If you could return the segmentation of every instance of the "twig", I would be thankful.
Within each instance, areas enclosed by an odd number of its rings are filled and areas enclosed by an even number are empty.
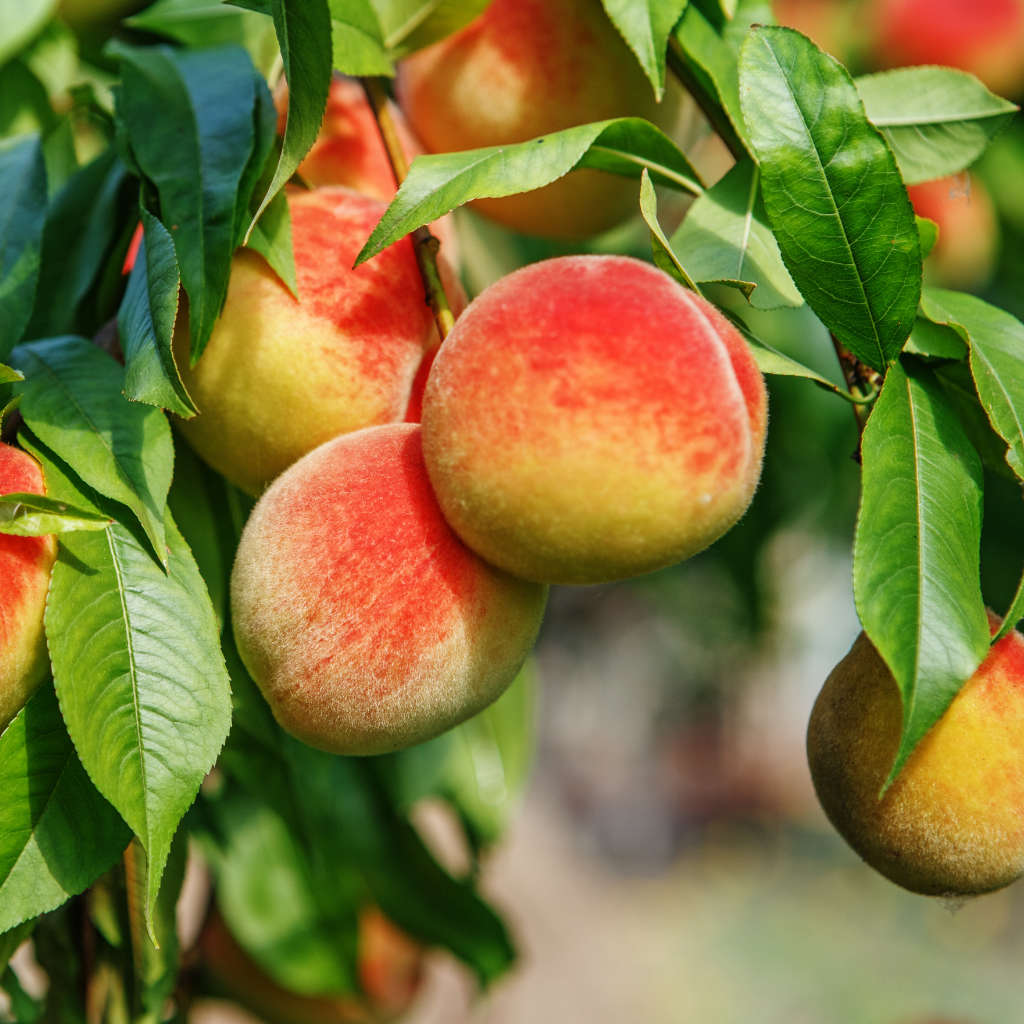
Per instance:
[[[858,435],[862,434],[870,411],[871,404],[879,389],[880,377],[874,370],[862,363],[845,348],[834,333],[830,332],[829,336],[835,350],[840,367],[849,392],[857,401],[851,406],[857,423]],[[859,462],[859,449],[854,459]]]
[[[455,321],[439,272],[437,258],[440,242],[425,225],[411,234],[414,250],[424,285],[427,301],[430,306],[442,341],[452,329]],[[400,186],[408,173],[409,166],[392,116],[387,103],[387,94],[380,79],[367,77],[360,80],[375,116],[384,146],[396,180],[396,184]]]

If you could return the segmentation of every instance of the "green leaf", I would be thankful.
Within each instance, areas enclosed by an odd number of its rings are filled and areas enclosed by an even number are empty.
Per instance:
[[[128,174],[113,148],[106,150],[71,176],[50,205],[44,230],[41,268],[32,318],[23,336],[29,339],[94,329],[95,316],[85,309],[95,284],[107,264],[120,232],[119,209],[127,194]]]
[[[989,629],[979,581],[979,556],[982,502],[982,468],[978,457],[930,368],[895,364],[891,366],[862,438],[862,494],[854,547],[854,593],[861,624],[896,678],[903,698],[903,726],[899,748],[887,784],[895,778],[920,739],[938,719],[985,656],[989,645]]]
[[[21,414],[31,431],[49,448],[67,460],[84,482],[101,494],[128,507],[138,519],[152,545],[155,555],[165,564],[164,508],[172,474],[173,447],[166,419],[157,409],[127,400],[122,393],[123,375],[120,365],[85,339],[66,336],[33,343],[16,349],[17,362],[28,378],[19,388],[22,394]]]
[[[161,571],[134,535],[118,523],[101,533],[64,534],[53,571],[45,623],[55,682],[67,728],[92,782],[116,808],[140,840],[147,853],[146,915],[151,927],[156,900],[173,837],[202,780],[216,760],[231,724],[230,686],[220,649],[218,625],[200,574],[169,513],[164,521],[169,554],[167,572]],[[42,464],[49,491],[56,499],[87,507],[94,504],[53,455],[34,442],[25,445]]]
[[[41,143],[37,136],[7,141],[0,139],[0,181],[4,182],[0,195],[0,358],[6,357],[20,338],[30,319],[39,275],[47,202],[46,173]]]
[[[52,685],[47,683],[35,694],[0,736],[0,880],[0,933],[55,908],[72,896],[81,892],[118,859],[131,836],[111,805],[99,794],[84,771],[65,728]]]
[[[24,376],[20,371],[0,363],[0,384],[6,384],[13,383],[24,380]]]
[[[843,67],[794,30],[772,27],[752,30],[743,48],[740,67],[741,98],[747,133],[761,168],[761,187],[767,212],[786,265],[802,295],[819,318],[859,360],[880,371],[897,356],[913,325],[921,287],[921,257],[912,208],[894,160],[883,138],[867,119],[853,83]]]
[[[246,48],[258,66],[263,66],[269,49],[276,51],[272,23],[258,14],[227,5],[220,0],[159,0],[138,13],[124,20],[123,24],[129,28],[164,36],[191,48],[196,48],[236,44]]]
[[[289,90],[289,102],[286,127],[281,151],[274,174],[246,233],[246,242],[266,208],[292,175],[317,138],[324,115],[332,71],[332,22],[327,0],[272,0],[273,19]]]
[[[125,360],[124,393],[127,398],[169,410],[185,418],[193,416],[197,410],[182,381],[173,356],[172,344],[178,308],[180,279],[173,238],[156,217],[142,209],[141,216],[144,232],[117,319],[119,337]]]
[[[936,222],[927,218],[915,215],[915,220],[918,232],[921,255],[923,261],[930,254],[938,240],[939,228]]]
[[[279,192],[264,209],[248,240],[248,247],[259,253],[292,293],[297,296],[298,290],[292,241],[290,213],[286,197],[283,192]]]
[[[90,510],[78,508],[45,495],[11,492],[0,495],[0,534],[24,536],[38,536],[82,530],[104,530],[113,522],[108,517]]]
[[[0,933],[0,970],[5,969],[13,955],[24,941],[31,936],[35,923],[33,919]]]
[[[1019,108],[1014,104],[993,94],[975,77],[963,71],[948,67],[925,66],[904,68],[858,77],[855,83],[869,118],[887,139],[906,183],[913,184],[952,175],[970,166],[981,154],[995,135],[1006,128]]]
[[[332,29],[332,60],[334,68],[343,73],[354,76],[393,76],[394,70],[385,48],[381,26],[370,0],[329,0]]]
[[[295,992],[310,996],[358,991],[356,968],[358,898],[348,903],[347,910],[331,913],[327,908],[330,891],[317,888],[308,845],[292,824],[263,802],[230,786],[222,798],[207,803],[220,840],[211,861],[217,880],[218,906],[232,934],[255,961],[278,983]],[[336,881],[351,871],[351,865],[335,863]]]
[[[633,52],[651,83],[656,97],[660,100],[664,93],[665,84],[666,54],[668,38],[687,5],[688,0],[602,0],[606,13]]]
[[[57,116],[51,104],[44,84],[23,58],[18,57],[0,66],[0,136],[16,136],[34,133],[43,135],[52,129],[57,120]]]
[[[384,38],[384,43],[392,58],[396,59],[447,37],[463,28],[485,10],[490,0],[373,0]]]
[[[263,79],[259,78],[255,82],[255,105],[253,113],[254,135],[253,149],[247,162],[239,183],[234,220],[234,247],[242,245],[247,233],[251,215],[271,178],[276,166],[280,143],[277,133],[278,113],[269,89]]]
[[[702,294],[699,288],[685,268],[664,233],[657,216],[657,197],[654,187],[651,183],[649,175],[645,169],[641,177],[640,200],[641,214],[651,233],[652,255],[655,264],[685,287],[697,293]]]
[[[952,328],[931,321],[920,316],[916,320],[905,347],[904,351],[911,354],[933,359],[954,360],[964,360],[967,355],[967,347],[962,337]]]
[[[760,194],[758,169],[752,161],[744,160],[737,164],[718,182],[696,200],[671,240],[672,246],[698,282],[720,282],[739,288],[755,308],[764,309],[801,306],[803,300],[783,262],[775,237],[767,225]]]
[[[49,19],[56,5],[56,0],[18,0],[18,2],[7,2],[0,5],[0,65],[2,65],[26,46],[29,42],[43,27]]]
[[[135,48],[119,45],[114,51],[121,61],[122,83],[116,94],[117,112],[134,159],[159,196],[161,221],[171,228],[182,282],[188,297],[192,360],[199,358],[223,304],[235,240],[235,214],[240,186],[255,144],[254,112],[259,88],[266,90],[247,53],[237,46],[186,52],[163,46]],[[161,131],[153,131],[154,120],[159,120]]]
[[[472,199],[505,197],[543,187],[575,168],[592,168],[638,178],[646,167],[656,182],[697,194],[703,190],[699,177],[675,143],[649,122],[639,118],[621,118],[574,127],[517,144],[417,157],[394,199],[357,258],[357,266],[402,237]]]
[[[678,50],[701,90],[706,94],[710,103],[722,109],[727,123],[735,137],[732,142],[749,151],[741,110],[739,90],[739,79],[736,54],[709,21],[697,4],[690,2],[673,34],[673,44]]]
[[[1019,479],[1024,480],[1024,324],[1012,315],[969,294],[928,287],[922,299],[922,311],[932,322],[950,325],[969,345],[970,365],[979,397],[993,427],[1009,446],[1005,459]]]

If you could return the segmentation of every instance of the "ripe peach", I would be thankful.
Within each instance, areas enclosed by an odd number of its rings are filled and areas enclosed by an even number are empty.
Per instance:
[[[872,49],[875,62],[882,67],[929,64],[948,65],[973,73],[996,93],[1014,96],[1024,88],[1024,0],[876,0],[866,13],[866,20],[873,28],[874,37]]]
[[[357,959],[357,967],[363,994],[346,993],[335,996],[304,996],[285,989],[271,978],[241,947],[231,934],[219,912],[211,914],[201,935],[199,945],[203,965],[232,996],[261,1015],[261,1019],[282,1024],[377,1024],[396,1019],[410,1007],[422,984],[424,949],[374,907],[367,907],[360,914]]]
[[[201,359],[189,368],[187,333],[180,322],[174,348],[184,382],[201,412],[196,418],[178,423],[184,436],[206,462],[252,495],[308,451],[335,436],[370,425],[402,420],[419,406],[418,390],[438,339],[410,241],[403,239],[360,268],[352,269],[356,255],[385,209],[382,202],[341,187],[289,193],[299,295],[297,301],[258,255],[243,249],[235,255],[226,303]],[[461,288],[441,261],[449,297],[458,312],[463,300]]]
[[[819,47],[844,63],[848,63],[857,56],[863,42],[864,26],[863,13],[858,3],[852,3],[847,0],[773,0],[773,11],[779,24],[794,28],[806,35]]]
[[[640,66],[605,13],[599,0],[494,0],[483,13],[460,32],[403,60],[399,67],[395,94],[413,129],[431,152],[446,152],[514,143],[573,126],[620,116],[636,115],[663,125],[672,124],[679,110],[675,99],[658,104]],[[477,200],[473,207],[494,220],[524,232],[554,237],[584,237],[614,226],[637,209],[637,182],[601,172],[583,169],[541,190],[504,198]]]
[[[46,675],[49,667],[44,637],[43,618],[51,568],[56,556],[56,540],[55,536],[25,537],[0,533],[0,730],[14,717]],[[12,446],[0,443],[0,493],[45,493],[43,477],[38,464],[26,453]]]
[[[937,223],[939,228],[938,240],[925,262],[925,276],[947,287],[969,290],[982,286],[990,279],[998,257],[999,227],[994,204],[986,188],[976,176],[963,174],[907,187],[916,213]]]
[[[423,398],[423,444],[428,471],[445,516],[465,542],[487,560],[525,579],[562,583],[600,582],[654,570],[695,554],[731,527],[748,506],[759,478],[766,428],[765,385],[740,334],[714,307],[647,263],[621,256],[571,256],[536,263],[513,272],[484,291],[465,311],[438,353]]]
[[[310,745],[341,754],[373,754],[394,750],[431,738],[476,713],[499,696],[512,681],[534,642],[546,600],[546,588],[512,578],[480,560],[459,541],[442,517],[423,467],[419,425],[394,423],[343,435],[313,451],[274,481],[254,509],[240,541],[231,582],[232,617],[240,654],[282,727]]]
[[[1024,636],[1014,630],[998,642],[932,729],[923,738],[883,798],[878,796],[896,755],[902,724],[902,695],[886,664],[863,632],[830,675],[815,704],[808,727],[807,748],[812,777],[821,804],[836,829],[871,866],[900,886],[925,895],[976,895],[1005,886],[1024,873],[1024,751],[1020,739],[1024,726]],[[990,615],[993,633],[999,623]]]

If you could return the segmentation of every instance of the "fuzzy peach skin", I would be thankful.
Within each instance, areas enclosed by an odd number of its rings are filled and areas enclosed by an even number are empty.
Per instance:
[[[259,255],[244,249],[234,257],[226,304],[198,364],[190,368],[184,317],[180,315],[175,340],[175,355],[182,377],[200,412],[194,419],[178,421],[182,435],[206,462],[249,493],[257,496],[271,480],[302,456],[330,438],[367,426],[402,420],[418,412],[425,371],[439,340],[410,241],[405,238],[355,270],[354,259],[386,207],[379,201],[342,187],[289,193],[299,298],[295,299]],[[448,297],[457,313],[465,300],[460,286],[442,259],[441,265]]]
[[[947,287],[970,290],[982,287],[991,277],[997,261],[999,244],[999,224],[994,204],[987,190],[977,177],[966,173],[907,187],[916,214],[936,222],[939,228],[938,240],[925,262],[925,277]]]
[[[997,94],[1016,96],[1024,89],[1024,0],[874,0],[862,17],[873,30],[872,57],[882,67],[937,64],[959,68],[975,75]]]
[[[414,132],[431,152],[447,152],[514,143],[569,127],[620,116],[640,116],[664,127],[674,124],[680,110],[677,92],[659,106],[641,67],[604,12],[600,0],[494,0],[483,13],[460,32],[399,62],[395,94]],[[602,172],[581,169],[543,189],[506,198],[477,200],[472,206],[479,212],[518,231],[552,237],[585,237],[618,224],[637,209],[637,182]]]
[[[228,994],[272,1024],[380,1024],[398,1019],[410,1006],[420,989],[423,975],[424,948],[403,932],[375,907],[365,907],[359,917],[357,964],[362,993],[346,993],[333,996],[306,996],[289,991],[277,983],[241,948],[218,912],[214,911],[205,925],[199,941],[202,966]]]
[[[240,655],[283,728],[310,745],[339,754],[363,755],[392,751],[431,738],[476,713],[499,696],[512,681],[533,645],[546,601],[546,588],[513,578],[481,561],[458,540],[441,515],[423,467],[419,425],[395,423],[344,435],[316,449],[278,478],[257,504],[243,532],[231,579],[232,618]]]
[[[425,391],[423,411],[424,452],[430,478],[445,516],[465,542],[487,560],[523,578],[549,583],[591,583],[627,577],[670,565],[703,549],[731,527],[747,508],[759,478],[766,430],[766,395],[763,381],[742,338],[715,308],[649,264],[622,256],[569,256],[529,265],[499,280],[471,303],[438,353]]]
[[[1014,630],[998,642],[940,719],[924,737],[882,800],[878,796],[896,755],[902,723],[902,702],[896,681],[864,633],[830,675],[813,708],[807,738],[809,764],[817,795],[830,821],[865,861],[888,878],[911,891],[932,895],[959,896],[979,894],[1005,886],[1024,873],[1024,659],[1024,636]],[[993,633],[999,621],[990,615]]]
[[[0,533],[0,731],[15,716],[47,674],[48,662],[44,636],[43,619],[51,569],[56,555],[56,540],[55,536],[25,537]],[[38,464],[26,453],[12,446],[0,443],[0,494],[19,493],[45,494],[43,477]]]

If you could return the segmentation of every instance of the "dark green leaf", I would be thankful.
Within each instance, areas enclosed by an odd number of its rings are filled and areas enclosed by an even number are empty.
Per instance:
[[[802,305],[803,300],[784,264],[775,237],[767,226],[760,196],[758,168],[751,160],[744,160],[731,169],[723,178],[696,200],[670,242],[697,281],[725,283],[741,289],[755,308],[764,309]]]
[[[172,473],[173,447],[166,419],[157,409],[127,400],[122,393],[123,375],[121,367],[109,356],[84,339],[66,336],[33,343],[16,349],[17,362],[28,378],[19,388],[22,394],[21,413],[30,430],[49,448],[67,460],[84,482],[101,494],[128,507],[138,519],[153,546],[154,554],[165,563],[164,507]]]
[[[129,840],[129,832],[110,804],[97,792],[80,763],[65,728],[52,685],[47,683],[39,690],[0,735],[0,873],[0,932],[57,907],[71,896],[80,893],[117,860]]]
[[[31,936],[35,923],[33,919],[13,928],[0,933],[0,970],[5,968],[20,945]]]
[[[126,170],[113,149],[109,149],[72,175],[51,204],[44,231],[41,269],[32,319],[23,335],[27,338],[42,338],[69,332],[91,330],[95,325],[84,310],[89,293],[106,265],[120,232],[118,214],[129,181]]]
[[[45,622],[54,676],[68,730],[94,784],[115,806],[143,844],[148,859],[146,914],[151,923],[166,861],[178,825],[219,753],[231,723],[230,687],[219,644],[218,625],[200,574],[169,513],[164,520],[168,549],[167,573],[162,572],[134,536],[118,523],[102,533],[69,534],[62,537],[52,577]],[[49,492],[57,499],[88,507],[91,501],[60,462],[36,443],[26,445],[43,465]]]
[[[247,233],[251,214],[263,193],[272,176],[279,152],[274,147],[281,144],[277,134],[278,113],[268,87],[262,79],[256,79],[255,84],[255,104],[253,113],[254,139],[253,149],[242,175],[239,185],[234,220],[234,246],[242,245]]]
[[[719,34],[697,4],[690,2],[673,34],[674,43],[709,102],[721,108],[739,146],[749,150],[741,112],[737,61],[735,52]]]
[[[860,622],[897,680],[903,699],[903,726],[899,748],[888,781],[894,779],[921,738],[938,719],[988,652],[989,630],[979,579],[982,490],[982,464],[930,369],[918,366],[905,369],[898,361],[891,366],[862,438],[862,495],[854,548],[854,591]]]
[[[250,223],[246,238],[250,235],[264,210],[292,175],[317,138],[325,111],[332,70],[331,13],[325,0],[273,0],[272,8],[275,28],[289,90],[288,116],[281,153],[272,179]]]
[[[921,288],[921,258],[912,209],[892,154],[878,131],[868,122],[855,88],[844,68],[794,30],[772,27],[753,30],[743,48],[740,67],[741,99],[747,134],[761,167],[761,185],[765,206],[785,262],[798,288],[819,318],[859,360],[880,371],[899,354],[913,324]]]
[[[178,306],[180,280],[173,239],[157,218],[143,210],[141,215],[144,232],[117,320],[119,339],[125,357],[124,393],[127,398],[169,410],[183,417],[191,417],[197,410],[182,381],[174,360],[172,345]]]
[[[689,0],[603,0],[606,12],[633,52],[651,83],[656,96],[660,99],[664,93],[667,43],[669,35],[687,6]]]
[[[646,167],[656,182],[697,194],[703,190],[699,177],[677,145],[654,126],[641,118],[621,118],[567,129],[518,144],[417,157],[396,196],[357,259],[357,266],[400,238],[472,199],[505,197],[545,186],[574,168],[592,168],[638,178]]]
[[[86,509],[76,508],[67,503],[45,495],[10,492],[0,495],[0,534],[24,536],[38,536],[82,530],[104,530],[113,522],[105,516]]]
[[[57,119],[44,84],[21,57],[10,60],[6,65],[0,65],[0,136],[18,136],[32,133],[43,134],[52,129]]]
[[[39,273],[47,203],[46,172],[40,139],[36,136],[0,142],[0,181],[4,182],[0,194],[0,358],[6,357],[20,338],[31,316]]]
[[[247,53],[236,46],[197,51],[176,51],[162,45],[143,49],[120,46],[115,50],[121,61],[122,84],[117,93],[117,110],[134,158],[144,176],[153,183],[159,196],[161,219],[174,238],[181,279],[188,297],[192,361],[200,356],[224,301],[235,238],[235,219],[239,189],[255,145],[254,112],[259,89],[266,90]],[[153,131],[154,120],[159,120],[161,131]]]
[[[932,180],[954,174],[970,166],[982,153],[992,138],[1009,124],[1018,107],[988,91],[980,81],[968,73],[950,67],[924,66],[903,68],[857,78],[855,83],[869,118],[884,134],[895,156],[904,179],[909,184]]]
[[[950,325],[969,344],[970,364],[979,397],[993,427],[1008,445],[1006,460],[1018,477],[1024,481],[1024,324],[1012,315],[969,294],[931,288],[927,288],[922,299],[922,311],[932,322]]]

